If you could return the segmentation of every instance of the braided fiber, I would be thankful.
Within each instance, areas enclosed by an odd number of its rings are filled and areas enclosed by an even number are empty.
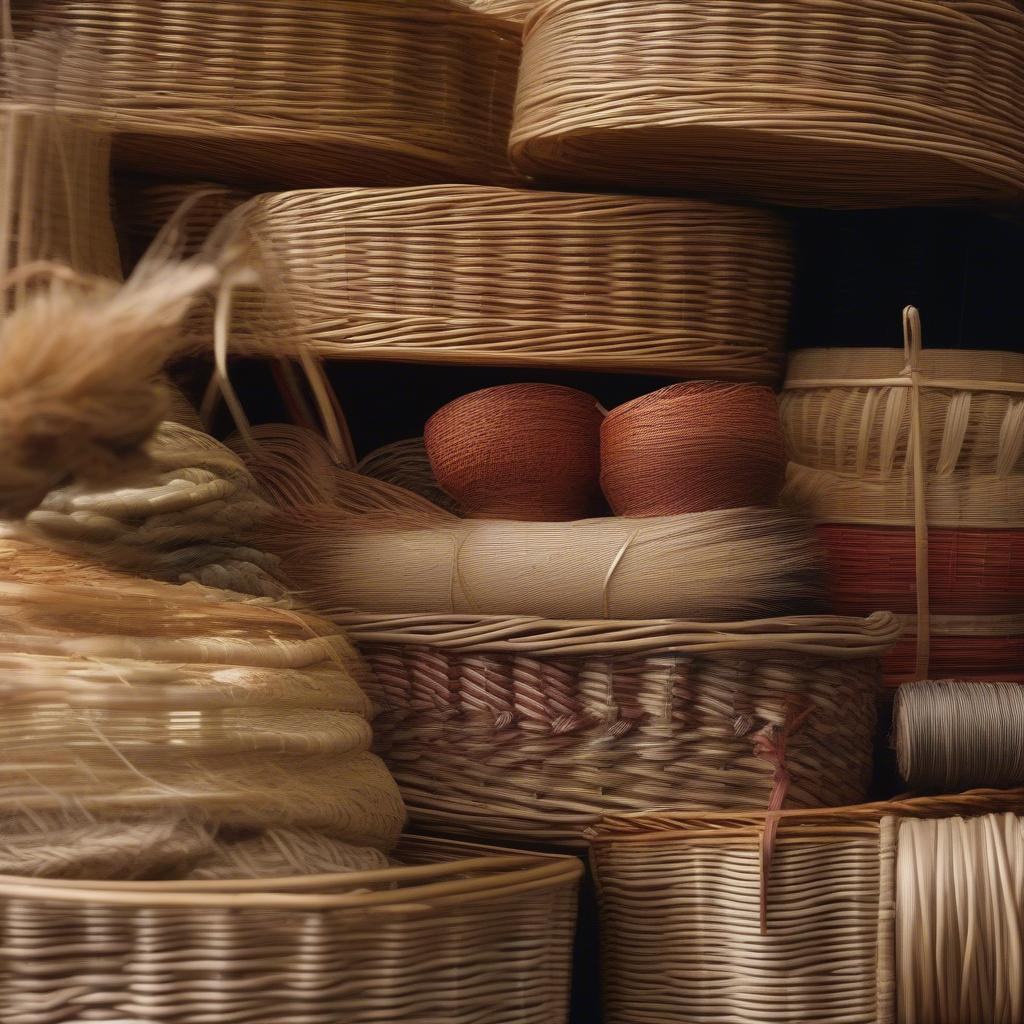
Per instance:
[[[406,840],[397,854],[402,866],[301,879],[193,880],[152,883],[73,883],[16,879],[0,880],[0,918],[5,954],[0,963],[0,1000],[7,1024],[61,1024],[74,1020],[213,1024],[229,1020],[238,1024],[426,1024],[562,1024],[568,1014],[571,953],[581,866],[577,858],[556,858],[432,840]]]
[[[766,813],[657,810],[608,817],[591,835],[591,856],[601,905],[606,1019],[609,1024],[892,1024],[981,1024],[986,1021],[1016,1022],[1021,973],[1020,912],[1024,850],[1021,818],[1024,789],[782,813],[766,879],[761,877]],[[761,931],[761,893],[767,900],[767,930]]]
[[[740,507],[776,505],[785,477],[786,455],[774,394],[767,387],[703,382],[673,385],[618,407],[607,416],[601,428],[601,485],[614,513],[621,516],[664,516]]]
[[[987,683],[947,680],[913,682],[900,687],[895,698],[894,739],[901,776],[915,789],[950,792],[981,786],[1008,787],[1024,783],[1024,748],[1020,740],[1024,727],[1024,686],[1012,683]]]
[[[100,75],[96,114],[117,133],[116,156],[120,165],[154,175],[311,187],[335,184],[401,185],[435,181],[490,181],[511,179],[505,154],[520,51],[519,30],[450,0],[404,0],[399,4],[372,0],[220,0],[214,6],[202,0],[109,0],[100,5],[84,0],[28,0],[14,4],[14,29],[26,33],[42,27],[60,27],[75,43],[93,50]]]
[[[650,187],[748,197],[788,204],[816,206],[897,206],[1013,194],[1024,186],[1024,12],[1014,0],[708,0],[546,0],[527,23],[511,144],[512,161],[524,172],[543,178],[605,186]]]
[[[775,382],[780,372],[790,293],[792,243],[783,220],[770,212],[688,199],[568,194],[457,186],[410,189],[337,189],[259,196],[246,205],[244,218],[265,268],[273,310],[265,324],[238,311],[236,351],[303,341],[326,357],[483,365],[558,366],[590,370]]]
[[[574,389],[544,384],[523,384],[488,388],[459,398],[440,409],[425,423],[424,438],[428,457],[439,484],[469,517],[551,522],[582,519],[597,511],[600,492],[599,480],[602,413],[595,397]]]

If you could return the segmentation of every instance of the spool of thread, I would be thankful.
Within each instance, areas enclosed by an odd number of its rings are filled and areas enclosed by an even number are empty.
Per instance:
[[[664,516],[731,508],[776,505],[785,478],[786,451],[774,393],[764,386],[710,382],[671,385],[616,408],[606,417],[601,430],[601,486],[616,515],[633,517]]]
[[[600,500],[600,430],[603,414],[594,396],[571,388],[544,384],[519,384],[484,389],[459,398],[440,409],[426,424],[423,440],[438,484],[456,501],[467,517],[546,522],[578,520],[593,513]]]

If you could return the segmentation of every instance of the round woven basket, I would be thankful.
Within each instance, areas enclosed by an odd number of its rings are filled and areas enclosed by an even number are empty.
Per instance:
[[[297,339],[327,358],[547,367],[775,382],[780,371],[790,292],[791,242],[784,222],[770,212],[685,199],[568,194],[448,186],[398,190],[323,190],[259,196],[245,207],[245,221],[263,265],[275,313],[248,322],[239,310],[231,350],[245,353],[255,343],[285,347]]]
[[[528,20],[510,151],[518,168],[537,177],[607,186],[654,187],[756,198],[786,204],[818,206],[898,206],[1014,194],[1024,188],[1024,11],[1015,0],[914,0],[805,0],[799,3],[756,0],[639,0],[609,3],[604,0],[546,0]]]
[[[375,871],[252,881],[62,882],[0,876],[0,914],[5,936],[5,954],[0,961],[0,1000],[6,1020],[50,1024],[76,1020],[118,1020],[172,1024],[280,1024],[284,1021],[415,1024],[442,1020],[449,1024],[564,1024],[568,1010],[570,965],[580,864],[576,858],[542,856],[434,840],[407,838],[395,853],[399,866]]]
[[[425,447],[438,482],[468,517],[533,521],[569,521],[581,519],[596,511],[600,493],[599,481],[602,411],[594,397],[576,389],[546,384],[505,385],[474,392],[445,405],[427,421],[424,432]]]
[[[681,800],[693,808],[758,807],[785,800],[787,806],[846,804],[863,800],[870,776],[879,658],[900,634],[895,618],[884,613],[862,619],[808,617],[713,625],[677,621],[593,622],[435,615],[351,616],[336,617],[368,658],[377,680],[367,689],[379,712],[374,724],[376,747],[398,780],[414,823],[434,831],[566,844],[580,844],[583,831],[606,813]]]
[[[968,610],[977,615],[1010,615],[1024,610],[1024,530],[981,530],[930,530],[928,548],[930,609],[937,614],[954,615]],[[913,528],[823,525],[816,529],[829,561],[832,603],[839,614],[867,614],[878,607],[905,614],[915,614],[917,605],[916,543]]]
[[[152,174],[297,187],[345,184],[401,185],[437,181],[510,181],[506,149],[520,50],[518,29],[451,0],[405,0],[400,4],[360,0],[232,0],[211,5],[203,0],[110,0],[100,6],[86,0],[29,0],[14,5],[14,27],[20,33],[56,26],[73,43],[91,51],[97,66],[99,95],[95,109],[117,134],[116,158],[122,166]]]
[[[623,516],[663,516],[731,508],[775,505],[785,479],[786,455],[774,394],[766,387],[701,382],[673,385],[634,400],[611,411],[601,427],[601,485],[614,513]]]
[[[591,857],[601,903],[605,1018],[610,1024],[669,1024],[716,1021],[744,1024],[863,1021],[875,1024],[979,1024],[1017,1019],[1009,1016],[979,1017],[966,1010],[986,984],[997,990],[1017,968],[1019,922],[1013,919],[1020,897],[988,864],[974,862],[967,887],[1007,905],[1009,937],[1005,960],[994,962],[940,920],[929,930],[913,926],[964,892],[964,882],[945,875],[958,861],[919,861],[916,839],[939,832],[943,819],[968,818],[950,823],[950,830],[1004,826],[1002,816],[1024,813],[1024,791],[983,791],[962,795],[767,815],[750,811],[700,815],[677,809],[608,817],[591,835]],[[934,996],[933,1009],[961,987],[965,990],[964,1012],[906,1011],[913,997]],[[991,915],[980,913],[972,933],[990,938]],[[1019,863],[1023,848],[1019,838],[1009,844],[1013,862]]]

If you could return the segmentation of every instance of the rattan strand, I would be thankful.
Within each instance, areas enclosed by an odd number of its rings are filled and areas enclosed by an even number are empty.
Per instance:
[[[295,187],[333,185],[403,185],[437,181],[506,181],[511,177],[505,153],[520,50],[518,29],[448,0],[405,0],[400,4],[353,0],[340,5],[330,0],[222,0],[213,8],[202,0],[109,0],[101,6],[82,0],[27,0],[14,6],[14,26],[19,33],[56,25],[74,42],[94,52],[100,77],[94,113],[117,133],[116,158],[122,166],[153,174]]]
[[[55,1024],[76,1019],[129,1019],[184,1024],[230,1020],[239,1024],[280,1024],[285,1020],[313,1024],[413,1024],[442,1019],[448,1024],[562,1024],[568,1012],[569,979],[580,862],[574,858],[553,858],[440,841],[407,839],[396,853],[404,867],[301,879],[74,884],[0,878],[0,901],[6,954],[0,962],[0,1002],[10,1024]]]
[[[271,291],[272,311],[250,317],[242,304],[233,321],[233,352],[303,341],[324,357],[480,365],[567,366],[582,369],[775,382],[780,371],[790,289],[791,243],[783,221],[769,212],[684,199],[567,194],[448,186],[401,190],[321,190],[257,197],[244,207],[246,222]]]
[[[355,467],[357,472],[415,493],[448,512],[458,515],[458,507],[454,500],[441,489],[432,470],[422,436],[395,442],[377,449],[365,456]]]
[[[592,834],[591,854],[602,910],[606,1020],[611,1024],[758,1024],[802,1021],[918,1024],[916,1018],[896,1017],[896,991],[906,994],[917,959],[934,955],[934,943],[912,924],[918,913],[897,901],[897,882],[907,884],[917,871],[911,851],[897,851],[896,842],[910,818],[950,818],[950,827],[959,827],[957,817],[1024,811],[1024,789],[782,813],[651,811],[609,817]],[[767,889],[767,934],[761,934],[760,915],[762,841],[771,817],[779,819],[779,833],[771,860]],[[952,934],[939,956],[950,971],[949,986],[972,983],[972,974],[960,964],[961,937]],[[920,874],[927,910],[927,894],[944,892],[951,883]],[[899,914],[895,930],[909,937],[896,958],[893,913]],[[1002,884],[988,887],[991,898],[1003,899]],[[1005,983],[1017,962],[1009,961],[1000,980]],[[960,1021],[954,1012],[942,1021]]]
[[[1024,752],[1020,740],[1024,727],[1024,687],[1010,683],[987,683],[946,680],[916,682],[902,686],[896,695],[894,715],[894,744],[898,755],[900,773],[909,785],[919,790],[952,792],[979,786],[1008,787],[1024,783]]]
[[[694,4],[688,0],[547,0],[528,21],[511,145],[514,162],[527,173],[565,181],[608,186],[669,188],[811,206],[898,206],[1017,193],[1024,188],[1024,112],[1018,99],[1024,89],[1024,12],[1014,0],[810,0],[802,3],[724,0]]]

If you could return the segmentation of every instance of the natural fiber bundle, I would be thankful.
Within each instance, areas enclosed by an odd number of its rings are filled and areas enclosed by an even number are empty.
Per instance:
[[[898,481],[910,473],[911,395],[903,380],[908,359],[902,350],[843,348],[798,350],[790,356],[786,387],[780,398],[780,409],[791,459],[805,466],[873,481]],[[923,349],[920,353],[922,420],[926,471],[940,479],[954,477],[972,481],[976,478],[1018,476],[1024,468],[1024,355],[1004,352]]]
[[[1024,531],[934,530],[929,532],[928,555],[928,581],[930,608],[935,614],[958,615],[968,610],[975,615],[1008,615],[1024,610]],[[824,525],[817,529],[829,562],[832,605],[839,614],[865,614],[880,608],[912,615],[917,609],[916,539],[912,528]]]
[[[109,203],[110,138],[91,119],[65,110],[69,94],[76,98],[89,92],[89,83],[78,55],[68,49],[63,38],[41,36],[17,45],[3,38],[3,64],[0,74],[0,320],[37,289],[28,270],[41,261],[57,261],[81,273],[117,279],[121,274]],[[22,274],[11,276],[17,268],[22,268]]]
[[[609,3],[604,0],[547,0],[527,23],[511,148],[514,163],[528,174],[577,183],[709,192],[797,205],[854,207],[899,206],[1014,194],[1024,188],[1024,12],[1014,0],[919,0],[911,4],[889,0],[810,0],[799,4],[759,0],[639,0]]]
[[[569,366],[580,369],[776,382],[780,369],[790,293],[792,243],[783,220],[767,211],[675,198],[609,196],[444,186],[418,189],[324,190],[261,196],[246,204],[244,218],[263,263],[274,309],[261,326],[240,313],[234,318],[240,335],[232,350],[243,352],[262,340],[264,347],[301,340],[326,357],[482,365]]]
[[[401,827],[402,809],[394,784],[379,760],[370,753],[369,702],[358,686],[366,672],[347,641],[323,623],[291,611],[243,603],[197,585],[179,587],[123,577],[118,587],[21,583],[0,584],[0,655],[5,703],[0,770],[4,783],[0,804],[10,813],[62,807],[69,801],[100,816],[140,811],[199,811],[211,821],[249,828],[267,825],[318,828],[357,843],[388,847]]]
[[[97,113],[117,134],[117,158],[124,167],[161,175],[313,187],[337,183],[391,185],[453,180],[486,181],[510,178],[505,155],[521,42],[516,28],[450,0],[404,0],[401,4],[364,0],[301,0],[241,0],[212,8],[202,0],[112,0],[99,6],[84,0],[27,0],[14,6],[14,26],[19,32],[54,26],[94,51],[102,74]]]
[[[392,443],[375,450],[361,460],[355,468],[357,472],[407,490],[419,495],[448,512],[458,514],[457,503],[441,489],[433,472],[422,436]]]
[[[897,691],[894,704],[894,745],[897,752],[900,774],[909,785],[919,790],[953,792],[980,786],[1006,788],[1024,784],[1024,748],[1020,741],[1024,726],[1024,686],[1013,683],[992,683],[946,680],[907,683]]]
[[[933,618],[930,629],[929,654],[929,670],[934,676],[995,681],[1004,680],[1024,680],[1024,624],[1018,619],[1010,628],[1014,632],[986,634],[981,620],[963,615],[961,627],[955,625],[956,619]],[[916,670],[915,644],[917,633],[911,623],[906,636],[884,659],[885,683],[891,687],[919,679],[921,674]],[[952,634],[945,633],[952,628]]]
[[[482,389],[448,403],[425,423],[424,441],[431,466],[442,489],[453,497],[465,515],[474,518],[552,522],[582,519],[595,512],[599,501],[600,443],[603,412],[594,396],[571,388],[545,384],[519,384]]]
[[[1019,1020],[1006,996],[1020,983],[1019,907],[1024,849],[1018,815],[1024,811],[1024,790],[1013,790],[804,811],[695,813],[684,810],[645,811],[608,817],[591,835],[591,855],[601,905],[606,1019],[610,1024],[698,1021],[731,1024],[864,1021],[873,1024],[961,1024]],[[928,839],[942,838],[943,855],[927,859]],[[956,846],[957,836],[985,836],[987,840]]]
[[[781,498],[783,505],[820,523],[855,524],[879,527],[912,527],[915,522],[915,500],[913,478],[909,473],[881,481],[816,469],[790,461],[786,473],[786,482]],[[1024,529],[1024,476],[979,475],[957,473],[944,476],[928,474],[925,484],[924,507],[929,526],[938,529],[979,531]]]
[[[521,25],[534,8],[539,5],[540,0],[460,0],[464,5],[497,17],[509,20]]]
[[[395,775],[414,822],[422,828],[527,841],[580,844],[584,829],[606,813],[669,803],[705,808],[843,805],[863,799],[870,780],[880,658],[900,634],[895,618],[884,613],[863,619],[801,617],[715,624],[680,621],[590,621],[456,615],[352,615],[337,619],[365,653],[377,677],[369,692],[380,712],[374,722],[375,744]]]
[[[57,1024],[77,1019],[151,1021],[179,1024],[233,1020],[250,1024],[281,1024],[286,1021],[411,1024],[443,1020],[447,1024],[560,1024],[567,1018],[578,883],[582,867],[577,857],[553,857],[429,839],[407,839],[397,853],[401,866],[307,878],[149,882],[69,882],[10,878],[0,880],[0,919],[6,940],[0,965],[0,1002],[9,1021]]]
[[[940,821],[900,821],[895,888],[898,1021],[904,1024],[1017,1024],[1024,1016],[1024,817],[1006,813],[967,820],[957,818]]]
[[[245,879],[280,878],[382,870],[389,867],[388,857],[377,848],[355,846],[309,830],[269,829],[255,835],[241,837],[235,841],[220,840],[211,852],[188,876],[194,879]]]
[[[18,539],[144,576],[176,582],[200,582],[218,588],[257,596],[282,597],[286,591],[277,558],[256,549],[251,542],[259,526],[272,512],[239,457],[207,435],[180,424],[164,422],[145,449],[148,467],[120,481],[116,487],[98,488],[75,484],[52,491],[23,522],[0,523],[0,537]]]
[[[186,202],[190,203],[188,214],[181,226],[183,236],[181,247],[183,255],[189,256],[198,254],[212,231],[229,212],[251,197],[252,192],[209,182],[182,183],[127,176],[115,182],[117,221],[126,257],[133,264],[141,257],[162,228]]]
[[[601,485],[613,511],[619,516],[666,516],[740,507],[776,505],[785,477],[786,455],[775,399],[770,389],[756,386],[700,382],[673,385],[618,407],[607,416],[601,428]]]

